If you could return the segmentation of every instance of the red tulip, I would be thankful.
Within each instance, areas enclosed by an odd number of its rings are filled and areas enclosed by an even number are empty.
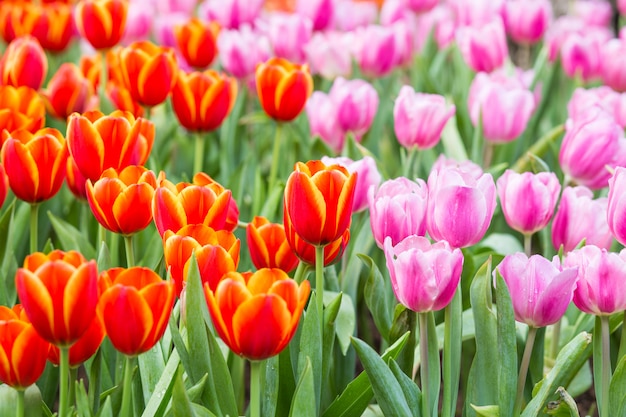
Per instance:
[[[292,271],[298,264],[298,259],[292,250],[286,238],[284,226],[282,224],[270,223],[268,219],[256,215],[248,225],[246,230],[248,247],[252,261],[257,269],[266,268],[278,268],[283,270],[288,273]]]
[[[0,132],[6,129],[10,132],[20,129],[24,129],[34,133],[43,127],[45,122],[45,103],[34,89],[27,87],[0,86]]]
[[[93,356],[97,351],[101,344],[105,336],[105,330],[100,318],[96,315],[87,330],[69,349],[69,366],[72,368],[76,368]],[[60,353],[59,348],[51,344],[48,354],[48,359],[54,364],[58,366],[60,362]]]
[[[2,84],[17,87],[26,86],[38,91],[45,79],[48,69],[48,62],[44,51],[37,39],[28,35],[14,39],[8,46],[0,62],[0,72]]]
[[[71,63],[63,63],[52,77],[48,83],[47,89],[41,93],[46,100],[47,108],[50,114],[55,117],[65,121],[69,115],[75,112],[82,113],[97,108],[98,100],[94,89],[89,81],[75,64]]]
[[[53,2],[36,7],[37,11],[37,18],[33,23],[33,27],[29,33],[37,39],[45,50],[52,52],[61,52],[67,49],[76,32],[72,11],[72,7],[59,1]]]
[[[200,69],[209,67],[217,54],[217,47],[216,43],[220,28],[219,24],[214,21],[206,23],[197,18],[191,18],[187,23],[174,26],[174,35],[178,49],[185,60],[190,66]]]
[[[125,30],[128,7],[128,0],[82,0],[76,5],[75,14],[77,28],[83,37],[96,49],[108,49],[118,44]]]
[[[0,166],[0,209],[4,203],[5,200],[7,195],[9,186],[8,183],[8,178],[5,171],[4,167],[1,163]]]

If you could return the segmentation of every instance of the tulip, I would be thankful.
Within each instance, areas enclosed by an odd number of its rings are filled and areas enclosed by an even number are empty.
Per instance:
[[[120,70],[126,87],[129,91],[132,98],[144,106],[154,106],[164,102],[172,89],[176,80],[177,68],[174,52],[171,48],[158,46],[148,41],[137,41],[119,51]]]
[[[67,138],[69,151],[81,173],[93,182],[97,181],[107,168],[113,168],[118,171],[130,165],[143,165],[147,160],[154,142],[155,131],[154,124],[148,120],[141,118],[136,118],[128,112],[116,111],[107,116],[98,111],[89,111],[82,115],[75,113],[68,118]]]
[[[213,189],[216,193],[220,194],[226,190],[224,187],[207,174],[203,172],[199,172],[194,175],[192,185],[203,186]],[[239,210],[236,200],[231,198],[227,211],[227,216],[224,229],[230,232],[234,232],[239,225]]]
[[[165,14],[170,13],[182,13],[188,15],[192,15],[197,5],[198,1],[196,0],[151,0],[154,4],[157,12]]]
[[[299,162],[295,165],[295,169],[289,177],[286,184],[284,194],[284,213],[285,223],[289,221],[300,238],[309,243],[316,246],[323,246],[339,239],[350,225],[355,187],[357,178],[355,174],[351,174],[343,167],[339,165],[326,166],[322,161],[310,161],[306,163]]]
[[[40,88],[45,80],[48,69],[48,62],[44,51],[36,38],[27,35],[15,39],[8,45],[0,63],[0,68],[1,84],[17,87],[26,86],[36,90]]]
[[[272,118],[279,121],[290,121],[296,118],[304,108],[307,100],[313,89],[313,82],[307,65],[298,65],[281,58],[271,58],[257,67],[255,75],[257,92],[264,111]]]
[[[310,98],[308,99],[305,107],[309,123],[311,136],[317,136],[336,153],[341,153],[344,147],[345,139],[345,135],[339,126],[338,122],[336,105],[328,94],[318,91],[314,91]]]
[[[69,115],[75,112],[82,113],[96,108],[98,101],[93,87],[89,81],[75,64],[71,63],[63,63],[49,81],[47,88],[42,94],[46,101],[47,109],[52,116],[65,121]]]
[[[201,281],[208,284],[214,290],[225,273],[237,270],[240,256],[240,241],[230,232],[223,230],[216,230],[202,224],[186,225],[175,233],[171,230],[167,230],[163,236],[164,254],[165,262],[175,286],[178,297],[185,286],[192,253],[194,253],[199,267]]]
[[[4,86],[0,85],[0,131],[8,130],[10,132],[20,129],[24,129],[34,133],[44,127],[45,119],[45,104],[36,91],[28,87],[22,87]]]
[[[37,381],[45,369],[47,355],[50,344],[42,339],[29,321],[17,313],[19,305],[11,309],[5,306],[0,306],[0,381],[18,390],[23,390]]]
[[[299,15],[304,16],[310,19],[312,23],[312,27],[314,31],[321,31],[331,28],[333,21],[336,1],[332,0],[298,0],[296,3],[296,10]]]
[[[564,188],[552,225],[552,240],[553,246],[557,251],[562,246],[565,253],[572,251],[584,240],[588,244],[608,249],[612,246],[612,236],[607,221],[607,208],[608,202],[606,197],[593,200],[593,191],[583,186]]]
[[[102,293],[97,310],[98,316],[103,323],[110,340],[115,349],[128,356],[136,356],[152,348],[163,335],[167,327],[175,298],[175,291],[173,282],[163,280],[152,270],[142,267],[133,267],[128,269],[116,268],[104,272],[102,278],[106,283],[106,290]]]
[[[573,120],[580,120],[585,117],[585,113],[591,108],[598,106],[611,115],[615,121],[621,128],[626,128],[626,93],[618,93],[612,89],[606,86],[597,87],[589,89],[577,88],[574,92],[567,106],[568,111],[568,115],[572,122],[567,122],[566,127],[573,123]]]
[[[605,43],[601,48],[600,71],[602,79],[606,85],[617,91],[624,92],[626,91],[626,72],[625,68],[626,64],[626,39],[621,38],[619,39],[612,39]]]
[[[346,32],[354,31],[355,29],[362,28],[375,23],[378,16],[378,9],[377,5],[369,1],[362,1],[358,2],[352,1],[338,1],[335,5],[335,26],[339,31]]]
[[[597,106],[594,106],[578,117],[567,126],[560,150],[559,157],[559,162],[566,178],[575,182],[593,189],[599,189],[607,186],[611,173],[605,168],[626,165],[626,142],[622,128],[614,121],[613,117]]]
[[[570,77],[579,77],[586,82],[601,76],[601,48],[610,38],[610,33],[607,29],[597,28],[588,28],[584,33],[574,33],[566,37],[561,47],[561,61],[564,72]]]
[[[622,15],[626,15],[626,0],[617,0],[617,6],[618,12]]]
[[[47,255],[37,252],[26,257],[23,268],[18,269],[15,280],[18,294],[28,318],[42,338],[60,347],[68,347],[78,340],[88,329],[96,313],[96,306],[98,302],[98,274],[95,261],[87,261],[78,253],[73,251],[65,252],[56,250]]]
[[[370,25],[355,31],[355,37],[354,54],[356,61],[363,72],[368,75],[377,77],[381,77],[389,74],[395,67],[398,63],[399,59],[398,57],[400,52],[397,45],[393,28],[376,25]]]
[[[234,353],[252,360],[261,360],[277,355],[287,346],[297,329],[299,320],[310,293],[310,283],[305,280],[299,285],[282,270],[265,268],[251,274],[228,273],[214,291],[205,283],[204,290],[207,303],[216,331],[220,337]]]
[[[4,167],[1,163],[0,166],[0,209],[4,203],[5,200],[9,189],[8,178],[5,171]]]
[[[560,191],[560,181],[554,173],[542,172],[536,174],[525,172],[520,174],[507,169],[502,176],[498,179],[496,184],[501,206],[507,223],[513,229],[525,235],[530,235],[546,227],[552,218]]]
[[[284,226],[286,238],[293,253],[303,262],[312,266],[316,266],[316,246],[306,242],[297,234],[290,220],[286,217],[284,220]],[[350,240],[350,230],[348,227],[341,237],[323,247],[323,264],[325,267],[333,264],[339,261],[343,255]]]
[[[121,39],[125,29],[128,10],[128,1],[124,0],[80,0],[76,6],[75,13],[76,25],[82,37],[86,39],[94,48],[99,50],[111,48],[119,43]]]
[[[363,157],[363,159],[355,161],[345,157],[330,158],[325,156],[321,160],[324,164],[329,165],[337,164],[345,167],[349,173],[354,173],[358,176],[355,186],[355,191],[353,203],[353,208],[352,212],[355,213],[365,210],[368,206],[368,192],[372,186],[378,187],[381,181],[381,176],[376,166],[376,162],[372,157],[368,156]]]
[[[452,247],[460,248],[470,246],[477,243],[481,240],[490,224],[496,204],[496,188],[491,174],[486,173],[477,177],[459,168],[443,168],[438,170],[432,170],[427,181],[428,189],[427,231],[434,240],[447,240]]]
[[[36,6],[27,2],[13,3],[15,2],[0,2],[0,34],[7,44],[11,42],[18,37],[30,34],[33,24],[37,17],[38,11]]]
[[[56,53],[65,51],[74,37],[75,33],[75,26],[72,12],[72,8],[69,4],[65,4],[56,1],[51,3],[47,3],[38,8],[38,17],[34,23],[30,34],[36,38],[44,49],[51,52]]]
[[[607,220],[608,226],[613,236],[623,245],[626,241],[626,208],[624,203],[626,196],[623,191],[626,186],[626,168],[622,167],[616,167],[612,177],[608,180],[609,186],[607,213]]]
[[[447,106],[443,96],[431,94],[416,93],[411,86],[403,86],[395,102],[393,111],[394,119],[394,129],[398,142],[406,148],[429,149],[435,146],[439,141],[443,130],[447,122],[455,113],[456,109],[454,105]]]
[[[266,31],[276,57],[279,57],[294,63],[301,64],[305,62],[305,54],[304,47],[309,41],[312,35],[313,27],[312,22],[308,18],[298,14],[274,14],[269,18]]]
[[[236,29],[245,24],[251,24],[259,17],[263,4],[263,0],[206,0],[199,6],[198,15],[208,21],[217,21],[221,27],[232,29]]]
[[[318,74],[327,79],[334,79],[340,76],[345,77],[349,77],[352,70],[352,55],[351,46],[354,40],[354,34],[341,32],[327,31],[329,32],[318,32],[314,33],[308,43],[304,47],[304,51],[312,73]]]
[[[606,316],[626,310],[626,294],[623,290],[623,284],[626,279],[626,254],[624,250],[618,254],[609,252],[605,249],[592,245],[588,245],[568,253],[563,263],[565,267],[578,267],[578,284],[574,294],[573,301],[577,308],[586,313],[598,316]]]
[[[556,19],[547,31],[544,39],[548,49],[548,57],[551,62],[554,62],[559,56],[561,52],[562,46],[566,39],[571,35],[576,33],[580,34],[584,33],[587,27],[582,19],[569,15],[565,15]]]
[[[448,3],[450,3],[456,17],[456,24],[459,26],[472,26],[479,27],[487,24],[498,18],[502,15],[502,9],[504,4],[504,0],[476,0],[469,2],[462,0],[453,0]]]
[[[357,79],[349,80],[339,77],[334,82],[329,92],[329,95],[336,106],[337,112],[336,116],[339,128],[345,133],[352,132],[358,142],[359,140],[370,127],[378,109],[379,100],[377,92],[373,86],[364,80]]]
[[[136,41],[149,39],[157,16],[154,8],[150,7],[146,7],[146,3],[138,1],[130,1],[127,12],[126,25],[123,36],[120,42],[123,45],[128,45]],[[168,12],[163,12],[166,17]]]
[[[586,25],[605,28],[611,25],[611,22],[613,18],[613,11],[610,3],[605,1],[591,0],[577,0],[572,5],[573,7],[572,14],[577,17],[582,18]]]
[[[286,238],[285,230],[283,224],[272,223],[264,217],[256,215],[246,228],[246,234],[249,252],[252,262],[257,269],[268,268],[277,268],[289,273],[298,265],[298,259],[292,251]]]
[[[536,43],[541,40],[552,20],[553,14],[551,2],[547,0],[532,0],[530,1],[517,0],[504,3],[503,15],[504,25],[508,34],[515,42],[528,45]]]
[[[59,191],[65,178],[65,170],[68,153],[64,138],[58,130],[51,128],[45,128],[34,133],[24,130],[17,130],[10,134],[5,130],[2,135],[3,146],[1,152],[2,162],[6,171],[11,189],[18,199],[31,203],[36,203],[50,199]]]
[[[87,330],[69,349],[69,364],[70,368],[77,368],[96,353],[105,337],[105,329],[99,317],[96,314]],[[48,358],[53,364],[58,366],[60,362],[60,353],[59,348],[51,344],[48,354]]]
[[[174,33],[178,49],[187,63],[192,67],[203,69],[210,66],[217,54],[217,47],[216,42],[219,31],[219,25],[215,22],[211,22],[207,24],[196,18],[192,18],[185,25],[174,25]]]
[[[455,160],[451,158],[447,158],[444,154],[441,154],[434,163],[432,167],[432,171],[435,171],[448,168],[452,168],[457,169],[466,173],[470,175],[475,178],[479,178],[483,175],[483,171],[481,167],[477,164],[469,160],[459,161]]]
[[[463,264],[463,254],[459,248],[452,249],[446,241],[442,241],[432,244],[425,238],[421,236],[409,236],[394,246],[392,242],[392,238],[388,236],[384,242],[384,249],[387,267],[389,271],[393,289],[397,299],[401,304],[414,311],[421,313],[441,310],[450,303],[455,293],[460,280]]]
[[[465,61],[470,68],[477,72],[491,72],[503,65],[508,55],[508,50],[504,28],[501,19],[497,18],[482,26],[464,27],[459,29],[456,34],[456,40]]]
[[[218,73],[212,70],[201,72],[194,72],[187,74],[181,71],[178,74],[176,82],[172,91],[172,105],[178,120],[183,127],[191,131],[212,131],[219,127],[232,109],[237,95],[237,84],[235,79]]]
[[[561,269],[560,263],[557,256],[552,262],[538,254],[528,257],[522,253],[516,253],[506,256],[498,266],[497,271],[503,278],[507,285],[511,298],[516,321],[535,327],[543,327],[554,324],[560,320],[572,300],[577,280],[578,270],[574,268]]]
[[[374,238],[379,248],[383,248],[384,241],[387,237],[391,237],[391,244],[396,245],[409,236],[414,235],[424,236],[426,232],[426,216],[428,200],[428,192],[426,183],[420,179],[412,181],[404,177],[385,181],[378,190],[374,187],[370,188],[368,196],[370,215],[370,224]]]
[[[430,11],[417,17],[416,38],[414,39],[416,51],[422,51],[431,33],[433,33],[436,43],[439,49],[445,49],[454,41],[456,28],[456,24],[454,21],[454,14],[450,5],[445,3],[441,3]]]
[[[263,35],[259,33],[253,32],[249,25],[244,25],[238,30],[221,30],[217,42],[220,62],[223,68],[229,73],[241,80],[246,80],[250,78],[254,78],[255,71],[258,64],[266,61],[270,56],[270,49],[269,40]]]
[[[437,4],[439,0],[408,0],[408,7],[416,13],[418,14],[427,12],[434,8]]]

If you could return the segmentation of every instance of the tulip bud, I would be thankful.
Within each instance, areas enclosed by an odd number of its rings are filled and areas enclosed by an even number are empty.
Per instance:
[[[45,79],[48,69],[48,62],[44,51],[37,39],[28,35],[17,38],[10,43],[0,61],[0,68],[1,84],[17,87],[26,86],[38,91]]]
[[[463,27],[457,30],[456,36],[456,40],[465,61],[470,68],[477,72],[490,72],[502,66],[508,56],[508,49],[503,24],[501,18],[496,18],[491,21],[481,26]]]

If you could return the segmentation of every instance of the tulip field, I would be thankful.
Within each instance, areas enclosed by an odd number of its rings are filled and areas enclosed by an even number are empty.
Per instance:
[[[626,0],[5,0],[0,2],[0,417],[378,417],[454,417],[626,417]]]

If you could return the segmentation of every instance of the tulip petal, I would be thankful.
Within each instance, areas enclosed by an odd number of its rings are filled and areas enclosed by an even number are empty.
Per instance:
[[[39,170],[36,162],[26,146],[21,143],[17,140],[9,139],[4,145],[2,149],[2,161],[5,167],[11,189],[19,199],[32,203],[38,202],[38,190],[40,181]]]
[[[127,235],[140,231],[147,227],[152,220],[152,213],[150,208],[154,190],[149,184],[134,184],[125,189],[115,200],[112,207],[112,213],[118,229],[120,233]]]
[[[98,276],[97,267],[95,261],[89,261],[78,268],[72,275],[64,289],[63,298],[63,313],[65,321],[65,328],[68,335],[72,335],[72,342],[76,340],[86,332],[94,318],[96,314],[96,309],[98,301]]]
[[[51,341],[55,341],[54,328],[54,310],[53,297],[44,283],[34,273],[23,268],[19,268],[16,274],[16,285],[19,298],[27,314],[28,318],[44,339]]]
[[[35,383],[42,374],[46,364],[48,351],[50,345],[41,338],[32,325],[27,325],[15,340],[13,345],[11,362],[15,373],[16,380],[21,387],[27,387]]]
[[[286,207],[294,229],[299,236],[304,240],[312,244],[329,243],[320,241],[323,226],[326,222],[326,203],[323,195],[320,191],[313,183],[310,177],[300,172],[296,171],[291,174],[285,190],[285,197]]]
[[[183,226],[187,224],[187,215],[184,208],[179,199],[173,192],[168,189],[160,186],[155,192],[153,199],[153,204],[152,208],[154,221],[160,235],[163,236],[166,230],[171,230],[175,233],[179,231]]]
[[[153,347],[156,343],[163,335],[167,327],[174,302],[175,290],[172,282],[162,281],[157,283],[151,284],[143,288],[140,293],[151,310],[154,322],[149,335],[145,341],[149,344],[144,343],[143,350],[145,351]]]
[[[67,139],[69,150],[79,170],[88,179],[94,181],[98,180],[103,169],[105,150],[105,146],[98,130],[86,117],[75,114],[69,118],[67,130]]]
[[[138,100],[141,104],[148,106],[153,106],[162,103],[167,97],[172,89],[175,75],[175,64],[172,58],[165,53],[161,53],[142,66],[137,79],[137,91],[139,95]]]

